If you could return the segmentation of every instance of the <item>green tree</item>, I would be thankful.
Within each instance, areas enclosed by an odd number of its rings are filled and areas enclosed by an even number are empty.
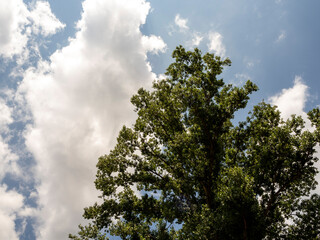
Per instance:
[[[319,143],[320,119],[319,109],[315,109],[309,113],[309,118],[317,129],[312,132],[304,129],[304,122],[300,116],[293,116],[288,120],[284,121],[276,107],[263,102],[256,106],[249,114],[246,121],[234,125],[233,116],[238,110],[246,107],[250,94],[259,88],[248,80],[242,88],[226,84],[219,77],[224,67],[231,65],[231,61],[208,53],[204,55],[197,49],[188,52],[180,45],[173,53],[174,62],[167,68],[166,79],[153,82],[153,92],[141,88],[131,99],[138,116],[133,128],[123,127],[119,134],[115,148],[107,155],[100,157],[97,166],[96,188],[101,191],[102,203],[86,208],[84,218],[92,220],[90,226],[80,226],[79,236],[69,235],[73,239],[105,239],[105,233],[127,239],[282,239],[294,236],[299,225],[305,221],[311,207],[307,204],[301,205],[301,199],[306,197],[317,184],[314,178],[317,171],[314,164],[318,159],[314,156],[316,143]],[[299,210],[306,213],[300,218],[296,218],[295,225],[288,226],[288,219]],[[310,201],[310,206],[314,206],[315,196]]]
[[[295,224],[289,225],[289,231],[288,238],[293,240],[298,239],[306,239],[313,240],[320,239],[320,195],[312,195],[310,199],[304,200],[301,203],[296,213],[296,217],[294,219]]]

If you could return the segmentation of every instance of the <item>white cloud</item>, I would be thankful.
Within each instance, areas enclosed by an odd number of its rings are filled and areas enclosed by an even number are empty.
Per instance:
[[[14,222],[17,216],[19,211],[23,208],[23,196],[20,194],[14,191],[7,191],[7,187],[4,185],[0,185],[0,239],[5,239],[16,240],[20,239],[15,229],[15,222]]]
[[[4,138],[3,140],[2,134],[8,133],[9,129],[8,128],[8,124],[12,123],[13,119],[11,115],[12,111],[0,97],[0,167],[0,181],[3,179],[6,173],[18,174],[19,172],[19,168],[17,164],[18,156],[11,151],[7,142]]]
[[[178,13],[175,17],[175,25],[179,27],[180,33],[183,33],[183,35],[188,37],[188,40],[184,44],[190,48],[198,47],[200,44],[204,39],[205,38],[208,42],[207,46],[209,50],[214,52],[218,55],[222,57],[225,57],[226,49],[223,43],[223,36],[218,32],[210,31],[209,33],[205,34],[194,31],[187,26],[188,19],[181,18],[179,14]],[[173,25],[169,25],[170,30],[168,34],[169,34],[171,37],[173,33],[177,31]]]
[[[152,53],[157,54],[160,52],[164,53],[167,47],[167,46],[160,36],[156,36],[153,35],[149,36],[142,36],[142,44],[145,50]]]
[[[27,18],[28,14],[28,10],[22,0],[12,0],[8,1],[0,1],[0,30],[1,28],[0,35],[0,57],[2,56],[8,58],[12,58],[14,55],[22,53],[22,52],[26,45],[28,40],[27,36],[23,32],[25,26],[28,22]]]
[[[140,26],[145,23],[146,17],[150,9],[149,3],[141,0],[109,0],[86,0],[83,4],[83,12],[81,20],[77,23],[78,29],[75,39],[70,39],[69,45],[53,54],[50,58],[50,62],[40,61],[36,68],[30,68],[25,72],[23,81],[19,87],[18,99],[25,99],[28,107],[32,113],[34,123],[28,127],[25,133],[27,147],[32,152],[37,163],[34,174],[41,184],[37,187],[40,207],[38,214],[37,233],[40,240],[65,239],[68,233],[77,231],[77,225],[82,222],[83,208],[92,204],[97,200],[97,193],[94,186],[97,158],[101,155],[107,153],[114,144],[118,132],[123,124],[130,125],[135,117],[129,98],[142,86],[149,88],[155,75],[151,72],[146,56],[147,51],[159,52],[164,51],[165,45],[161,38],[155,36],[145,37],[140,33]]]
[[[0,98],[0,133],[2,132],[4,128],[6,128],[7,125],[13,122],[12,114],[12,110],[7,106],[4,100]]]
[[[255,64],[253,63],[255,62],[250,61],[246,63],[246,67],[249,68],[253,68]]]
[[[176,28],[173,24],[169,25],[169,29],[170,29],[168,34],[171,36],[172,36],[172,34],[177,32],[184,35],[184,38],[187,39],[187,40],[184,45],[185,45],[189,48],[191,48],[198,47],[204,38],[205,36],[202,34],[198,32],[194,31],[187,26],[188,19],[182,19],[178,13],[175,17],[175,25],[177,26]]]
[[[59,30],[63,29],[66,26],[60,22],[51,11],[51,9],[49,3],[44,1],[38,1],[33,4],[32,9],[32,10],[29,17],[32,21],[33,22],[32,27],[33,32],[36,34],[41,34],[45,36],[51,35],[56,33]]]
[[[238,73],[236,74],[235,75],[235,76],[237,79],[246,80],[250,79],[250,76],[248,74],[242,73]]]
[[[23,196],[18,193],[14,191],[7,191],[7,186],[0,183],[0,239],[18,239],[18,235],[16,232],[15,220],[16,220],[18,211],[22,210],[23,202]],[[8,125],[13,122],[12,114],[12,110],[7,106],[4,100],[0,98],[0,182],[2,182],[6,174],[10,173],[14,175],[20,174],[20,170],[18,164],[17,165],[18,156],[12,152],[6,140],[2,138],[2,134],[8,134],[9,130]]]
[[[294,85],[292,88],[284,89],[278,94],[274,96],[269,99],[272,104],[277,106],[280,111],[283,118],[287,119],[293,114],[301,116],[306,123],[306,129],[312,131],[314,130],[311,125],[310,121],[308,119],[307,114],[304,110],[305,104],[307,100],[308,96],[308,86],[303,83],[303,79],[299,76],[295,76]],[[320,149],[319,144],[316,148],[317,152],[315,156],[320,159]],[[320,162],[316,162],[316,166],[320,171]],[[317,182],[320,182],[320,173],[316,177]],[[320,187],[319,184],[315,192],[320,193]]]
[[[190,28],[187,25],[188,19],[181,18],[179,14],[178,13],[175,17],[175,23],[180,29],[182,31],[188,30]]]
[[[202,41],[204,37],[202,36],[198,33],[194,33],[190,43],[191,47],[195,47],[199,46]]]
[[[0,173],[0,182],[5,176],[5,174],[9,173],[17,175],[21,172],[20,171],[18,164],[17,165],[18,156],[12,152],[5,140],[0,136],[0,166],[1,164]]]
[[[276,40],[277,44],[278,43],[282,41],[286,38],[286,31],[282,30],[278,36]]]
[[[213,51],[219,56],[224,57],[226,52],[225,46],[224,45],[222,41],[223,40],[223,36],[220,33],[216,32],[210,32],[209,35],[209,42],[208,47],[209,51]]]
[[[65,26],[55,17],[51,11],[49,3],[44,1],[40,1],[34,2],[30,11],[22,0],[11,0],[9,1],[0,1],[0,56],[9,59],[13,58],[15,56],[19,56],[21,61],[25,60],[28,56],[29,52],[27,45],[33,34],[37,35],[41,34],[44,36],[52,35]]]
[[[279,110],[281,111],[282,115],[285,119],[289,118],[292,114],[301,115],[305,117],[306,119],[306,114],[304,111],[304,107],[307,100],[308,92],[307,94],[308,86],[304,84],[302,79],[300,76],[296,76],[294,81],[294,85],[292,88],[284,89],[278,94],[270,98],[271,103],[278,106]]]
[[[236,86],[239,86],[243,84],[248,80],[252,78],[247,74],[245,73],[237,73],[234,75],[236,79],[236,81],[232,81],[231,83]]]
[[[250,58],[247,56],[246,55],[243,59],[243,62],[246,67],[246,68],[252,70],[250,69],[256,68],[254,67],[260,64],[260,60],[258,59]]]

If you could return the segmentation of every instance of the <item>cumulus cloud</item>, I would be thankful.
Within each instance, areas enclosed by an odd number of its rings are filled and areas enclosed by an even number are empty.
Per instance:
[[[23,32],[25,26],[28,22],[27,18],[28,16],[28,11],[25,5],[22,0],[12,0],[8,1],[0,1],[0,30],[1,28],[0,35],[0,57],[3,56],[3,57],[10,58],[17,54],[20,54],[26,46],[28,40],[27,36]]]
[[[0,181],[4,178],[7,173],[10,173],[15,175],[19,175],[20,171],[20,169],[17,163],[18,159],[18,156],[14,153],[13,153],[4,139],[3,139],[0,134],[0,166],[1,164],[0,173]],[[1,193],[0,195],[1,197]]]
[[[179,14],[178,13],[175,17],[175,23],[179,28],[182,31],[188,30],[190,28],[187,25],[188,19],[181,18]]]
[[[307,100],[308,92],[307,93],[308,87],[305,83],[304,85],[302,78],[300,76],[296,76],[294,80],[294,85],[292,88],[284,89],[278,94],[270,98],[271,103],[278,106],[279,110],[281,111],[282,115],[285,119],[289,118],[292,114],[301,115],[305,117],[306,119],[306,114],[304,111],[304,107]]]
[[[0,239],[7,239],[18,240],[19,238],[18,234],[15,229],[15,221],[19,212],[23,207],[23,196],[15,191],[8,191],[6,185],[0,185],[0,235]]]
[[[220,33],[216,32],[210,32],[209,35],[209,40],[208,47],[209,51],[213,51],[214,52],[218,55],[222,57],[224,57],[226,52],[226,49],[223,43],[223,37]]]
[[[304,110],[305,105],[307,101],[308,95],[308,87],[303,81],[302,77],[296,75],[294,82],[294,86],[288,89],[284,89],[279,93],[269,99],[272,104],[277,106],[281,112],[281,114],[284,119],[288,119],[292,114],[298,115],[303,117],[303,118],[306,123],[306,129],[313,131],[310,121],[308,119],[307,114]],[[317,154],[316,152],[316,157],[320,159],[320,149],[319,144],[316,148]],[[316,181],[320,182],[320,173],[316,177]],[[320,186],[318,186],[316,190],[317,193],[320,194]],[[316,165],[320,171],[320,162],[317,162]]]
[[[11,151],[7,142],[2,136],[3,134],[7,134],[9,131],[8,125],[12,123],[13,121],[12,114],[12,110],[8,107],[3,99],[0,99],[0,166],[1,164],[0,173],[0,182],[4,178],[7,173],[16,174],[20,173],[19,172],[19,168],[17,163],[18,157],[18,156]]]
[[[19,239],[18,233],[16,231],[15,221],[17,217],[18,212],[22,209],[23,205],[23,196],[15,191],[7,191],[7,186],[3,184],[0,184],[0,239]],[[12,113],[12,109],[6,105],[6,102],[0,97],[0,182],[2,183],[5,176],[9,173],[17,176],[20,172],[17,162],[18,156],[12,152],[8,145],[7,140],[3,138],[3,134],[5,136],[9,134],[9,129],[8,125],[13,122]]]
[[[83,11],[81,19],[77,24],[78,30],[74,39],[70,39],[69,45],[56,52],[50,57],[50,61],[39,61],[38,65],[25,71],[23,82],[20,84],[17,99],[24,99],[32,114],[33,124],[29,125],[25,132],[26,145],[36,160],[35,175],[39,182],[37,189],[40,208],[38,212],[37,235],[39,239],[65,239],[68,233],[77,231],[77,224],[82,221],[83,208],[94,203],[97,199],[97,193],[94,186],[97,158],[106,153],[114,145],[117,134],[123,124],[130,126],[136,116],[130,103],[130,98],[140,86],[149,87],[155,77],[147,61],[147,52],[157,53],[165,50],[165,44],[161,38],[154,36],[146,37],[141,34],[140,27],[145,21],[150,8],[149,3],[141,0],[109,0],[85,0],[83,4]]]
[[[12,123],[13,122],[12,113],[12,109],[9,108],[6,104],[4,100],[0,98],[0,133],[6,129],[8,124]]]
[[[50,6],[48,2],[40,1],[36,1],[38,2],[33,3],[31,13],[30,11],[29,18],[32,22],[32,31],[36,34],[41,34],[44,36],[48,36],[54,34],[59,30],[63,29],[65,26],[65,24],[61,23],[55,16],[51,11],[51,10]]]
[[[11,59],[15,56],[19,56],[26,59],[29,53],[27,47],[28,42],[34,33],[36,35],[40,34],[47,36],[55,33],[64,27],[64,26],[52,13],[48,2],[40,1],[34,2],[29,10],[23,0],[11,0],[9,1],[0,1],[0,57]]]
[[[160,52],[165,52],[167,46],[160,36],[156,36],[152,35],[150,36],[142,36],[142,44],[145,50],[152,53],[157,54]]]
[[[23,196],[15,191],[7,191],[7,186],[2,184],[0,186],[0,239],[18,239],[18,235],[16,231],[15,221],[17,217],[18,212],[22,210],[23,204]],[[6,140],[1,135],[7,135],[9,131],[8,124],[11,124],[13,121],[12,115],[12,111],[6,104],[4,100],[0,98],[0,182],[2,182],[7,173],[17,175],[20,173],[19,168],[17,162],[18,156],[12,152]]]

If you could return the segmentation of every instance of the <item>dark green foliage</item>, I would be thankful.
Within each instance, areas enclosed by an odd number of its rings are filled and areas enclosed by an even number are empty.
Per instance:
[[[320,195],[312,195],[310,199],[303,200],[299,206],[296,213],[296,217],[294,220],[295,224],[292,224],[289,228],[289,239],[308,239],[313,240],[320,239]]]
[[[69,235],[73,239],[104,239],[103,231],[123,239],[281,239],[315,239],[318,235],[319,197],[314,195],[310,200],[302,200],[316,185],[314,177],[317,172],[314,164],[317,160],[314,155],[316,145],[319,141],[320,117],[319,108],[309,112],[310,119],[317,129],[313,132],[304,129],[304,123],[301,117],[294,116],[286,121],[282,120],[277,108],[265,103],[255,106],[246,121],[234,126],[231,121],[236,111],[245,108],[250,94],[258,89],[250,80],[242,87],[227,85],[218,77],[222,72],[224,66],[230,66],[232,61],[209,54],[202,55],[197,48],[191,53],[180,46],[172,53],[175,60],[166,71],[167,78],[153,83],[153,91],[141,89],[131,98],[139,117],[132,128],[125,127],[120,131],[115,148],[107,155],[100,158],[97,167],[96,188],[102,192],[102,203],[85,209],[84,218],[93,220],[92,225],[80,228],[79,237]],[[298,214],[293,223],[288,227],[288,220],[294,212]]]

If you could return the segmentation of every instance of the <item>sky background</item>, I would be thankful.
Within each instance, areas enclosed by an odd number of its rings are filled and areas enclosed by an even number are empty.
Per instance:
[[[172,62],[171,55],[176,46],[181,44],[187,49],[200,48],[204,53],[208,51],[232,59],[232,66],[226,69],[222,76],[226,82],[240,86],[249,78],[261,88],[253,94],[247,108],[236,116],[240,121],[254,105],[263,100],[279,106],[284,118],[296,113],[306,118],[306,112],[319,105],[320,0],[242,0],[219,1],[215,0],[160,0],[51,0],[47,1],[25,0],[0,0],[0,239],[54,240],[67,238],[68,233],[76,233],[78,223],[84,223],[82,218],[83,208],[93,204],[99,195],[94,186],[97,158],[113,148],[118,131],[124,124],[130,126],[136,118],[129,98],[141,87],[150,88],[153,80],[162,76],[168,66]]]

